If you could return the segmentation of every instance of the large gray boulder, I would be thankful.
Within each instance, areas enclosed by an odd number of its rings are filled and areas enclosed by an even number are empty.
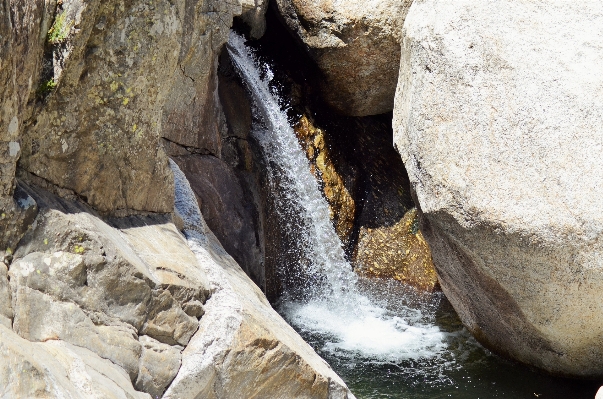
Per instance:
[[[381,114],[392,110],[397,79],[400,56],[400,32],[405,16],[412,1],[408,0],[356,0],[343,2],[304,0],[277,0],[276,4],[279,14],[289,29],[299,40],[317,64],[323,74],[321,85],[322,95],[331,106],[348,115],[359,116]]]
[[[603,157],[603,74],[598,73],[603,62],[603,3],[595,1],[518,2],[514,1],[478,2],[467,0],[420,0],[413,3],[405,22],[400,75],[394,115],[395,142],[407,168],[422,215],[422,229],[432,249],[442,289],[470,331],[491,350],[556,374],[586,377],[603,377],[603,301],[601,295],[603,288]]]

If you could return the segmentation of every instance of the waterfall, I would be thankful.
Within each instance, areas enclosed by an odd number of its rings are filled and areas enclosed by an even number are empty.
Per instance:
[[[288,218],[294,216],[300,220],[294,223],[290,220],[281,220],[283,227],[297,230],[293,232],[301,244],[304,259],[310,260],[297,266],[306,268],[305,273],[311,276],[320,276],[303,288],[307,294],[303,301],[285,295],[279,310],[290,323],[299,330],[310,332],[319,336],[324,342],[324,349],[344,355],[360,356],[387,361],[424,358],[437,355],[446,348],[445,335],[437,326],[423,322],[424,316],[420,310],[397,306],[396,312],[391,311],[385,304],[363,293],[358,287],[358,278],[345,258],[341,243],[330,220],[329,208],[310,169],[310,165],[287,118],[286,112],[281,109],[279,97],[271,91],[270,85],[273,75],[269,67],[258,62],[252,50],[245,45],[245,39],[233,32],[230,37],[227,48],[234,65],[251,94],[255,116],[262,121],[262,126],[256,126],[252,135],[260,145],[271,179],[271,184],[278,184],[279,202],[282,207],[295,206],[296,215],[287,214]]]

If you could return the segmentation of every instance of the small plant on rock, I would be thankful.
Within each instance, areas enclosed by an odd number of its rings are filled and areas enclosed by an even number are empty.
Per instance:
[[[64,11],[57,15],[55,19],[53,24],[49,30],[47,36],[47,40],[49,44],[55,45],[61,43],[66,40],[68,36],[73,25],[74,21],[68,22],[67,19],[67,13],[68,12]]]
[[[37,96],[40,98],[44,98],[49,94],[56,88],[57,84],[53,78],[50,79],[41,83],[36,92]]]

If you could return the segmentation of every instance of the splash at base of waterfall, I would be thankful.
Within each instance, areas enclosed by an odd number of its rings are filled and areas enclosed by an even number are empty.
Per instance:
[[[353,358],[360,357],[378,361],[395,362],[411,359],[430,358],[442,353],[446,348],[445,340],[446,336],[437,326],[429,323],[428,316],[418,310],[406,308],[396,313],[376,304],[366,296],[357,294],[350,297],[350,301],[343,303],[325,298],[312,299],[306,302],[298,302],[290,300],[285,296],[278,308],[288,321],[298,329],[320,336],[324,341],[323,349],[337,356]]]

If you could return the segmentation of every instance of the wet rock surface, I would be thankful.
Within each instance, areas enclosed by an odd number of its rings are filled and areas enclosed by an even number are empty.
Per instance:
[[[603,109],[599,94],[603,87],[602,75],[585,73],[603,62],[602,32],[603,9],[599,2],[542,4],[509,2],[429,1],[414,2],[406,19],[401,71],[394,115],[395,142],[407,168],[420,209],[422,231],[431,246],[442,289],[469,330],[485,345],[498,353],[557,374],[600,378],[603,372],[601,336],[602,326],[600,293],[603,285],[600,251],[603,232],[600,153],[602,148]]]
[[[305,116],[297,126],[296,133],[311,163],[312,171],[322,184],[321,188],[331,208],[331,218],[356,271],[366,276],[397,279],[422,290],[431,291],[439,288],[429,246],[422,236],[410,196],[410,186],[402,164],[386,138],[392,131],[378,119],[341,120],[336,117],[323,115],[322,120],[327,129],[316,128]]]
[[[360,227],[355,259],[356,272],[370,277],[391,278],[411,285],[424,291],[435,291],[439,286],[438,281],[429,246],[425,240],[419,228],[416,210],[413,208],[406,213],[402,219],[393,225],[374,228]]]
[[[330,216],[335,226],[335,229],[342,242],[348,242],[352,233],[354,226],[354,221],[356,214],[356,205],[354,199],[348,190],[341,176],[337,171],[326,145],[324,131],[315,127],[308,118],[304,114],[295,127],[295,132],[309,160],[312,173],[316,179],[322,182],[322,190],[330,206]],[[347,186],[354,186],[352,183]]]
[[[225,162],[213,156],[195,155],[172,157],[188,178],[193,189],[205,220],[212,231],[218,238],[224,247],[236,260],[260,287],[264,287],[264,276],[261,245],[256,230],[257,225],[254,204],[247,195],[234,170]]]
[[[350,399],[354,398],[343,382],[332,370],[290,326],[272,308],[264,295],[227,253],[205,223],[195,201],[196,196],[180,170],[175,169],[177,191],[176,200],[178,212],[183,215],[185,233],[202,269],[207,275],[213,289],[211,297],[204,306],[206,314],[201,318],[199,329],[182,353],[182,365],[175,379],[166,392],[164,397],[181,399],[202,397],[207,398],[246,397],[277,397]]]

